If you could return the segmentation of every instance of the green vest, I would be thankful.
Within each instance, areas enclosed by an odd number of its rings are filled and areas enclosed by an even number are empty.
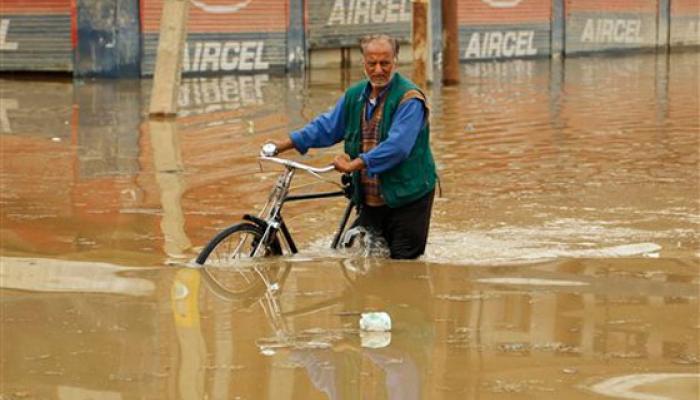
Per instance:
[[[407,159],[391,169],[379,174],[379,181],[380,191],[385,202],[391,208],[399,207],[407,204],[422,197],[434,189],[436,180],[436,174],[435,165],[429,145],[429,126],[427,121],[418,135],[414,146]],[[359,155],[361,148],[362,129],[361,122],[363,107],[366,100],[362,95],[369,81],[364,80],[349,88],[345,93],[344,108],[345,136],[344,134],[345,152],[353,159]],[[396,72],[390,84],[384,105],[383,115],[379,125],[380,136],[379,143],[386,139],[395,113],[404,94],[410,90],[420,90],[416,85]],[[354,190],[353,199],[357,204],[362,204],[362,191],[359,172],[354,172],[353,177]]]

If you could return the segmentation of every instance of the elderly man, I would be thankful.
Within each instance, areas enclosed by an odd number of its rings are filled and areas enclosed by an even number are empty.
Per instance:
[[[344,154],[337,156],[333,163],[337,171],[353,174],[354,200],[360,207],[360,213],[354,224],[379,233],[386,239],[393,259],[412,259],[424,254],[428,235],[436,178],[435,166],[429,143],[428,105],[426,96],[416,85],[396,71],[399,45],[394,38],[382,34],[366,36],[360,42],[366,78],[350,87],[338,101],[334,109],[317,117],[303,128],[290,134],[286,139],[272,142],[280,152],[293,148],[304,155],[309,148],[328,147],[344,140]]]

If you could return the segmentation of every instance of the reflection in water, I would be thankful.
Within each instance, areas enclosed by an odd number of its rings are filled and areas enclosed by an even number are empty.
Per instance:
[[[176,272],[172,285],[171,296],[172,308],[179,347],[179,366],[177,373],[178,390],[180,394],[180,398],[184,400],[194,400],[204,398],[204,383],[206,356],[206,349],[201,330],[200,314],[198,300],[199,302],[200,272],[195,269],[181,269]]]
[[[3,345],[0,395],[55,399],[66,393],[110,392],[128,398],[191,398],[286,398],[290,399],[357,398],[390,399],[512,398],[513,394],[544,399],[592,399],[601,394],[640,399],[650,398],[694,399],[697,394],[699,351],[698,288],[700,283],[695,266],[664,259],[616,260],[581,260],[516,267],[478,268],[414,262],[396,263],[374,260],[363,268],[349,268],[357,259],[323,259],[284,264],[289,273],[268,275],[280,267],[279,263],[256,264],[261,276],[276,277],[243,294],[226,294],[200,270],[187,268],[132,269],[119,274],[135,281],[152,281],[157,289],[134,297],[127,289],[108,293],[72,286],[79,296],[65,295],[44,287],[3,288],[2,321]],[[382,347],[363,347],[358,322],[362,312],[381,310],[392,315],[391,343]],[[3,282],[14,282],[20,269],[3,269]],[[565,286],[551,282],[582,282]]]
[[[188,250],[191,246],[189,239],[184,229],[185,221],[181,204],[181,200],[185,184],[182,175],[183,168],[181,159],[179,139],[175,121],[167,120],[152,120],[148,123],[153,153],[153,159],[156,178],[160,192],[161,205],[163,212],[161,227],[164,238],[164,251],[170,257],[183,257],[184,252]]]
[[[635,400],[669,400],[682,398],[688,389],[697,388],[700,374],[694,373],[655,373],[653,374],[643,374],[627,375],[608,379],[592,386],[591,390],[597,393],[608,396],[613,396],[619,398]],[[663,385],[671,389],[672,393],[665,395],[654,394],[653,385],[659,386]],[[687,387],[683,384],[687,382]],[[650,386],[653,390],[648,390]]]

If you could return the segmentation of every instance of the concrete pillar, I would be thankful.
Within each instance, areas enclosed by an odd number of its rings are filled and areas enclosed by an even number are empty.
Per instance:
[[[305,0],[289,0],[289,24],[287,34],[287,71],[297,71],[303,69],[306,65],[306,61],[308,57],[307,49],[305,44],[304,29],[304,6]]]
[[[459,83],[459,39],[458,35],[457,6],[457,0],[442,0],[442,4],[443,44],[443,76],[442,80],[444,85],[455,85]]]
[[[551,38],[551,57],[560,57],[565,51],[565,0],[552,0]]]
[[[670,0],[658,0],[657,5],[658,5],[657,18],[657,32],[656,47],[664,48],[668,48],[670,44]]]
[[[428,41],[429,7],[428,0],[413,0],[412,37],[413,63],[413,80],[420,88],[426,88],[428,75],[428,59],[429,45]]]
[[[184,47],[186,36],[186,28],[189,5],[189,0],[164,0],[160,24],[160,29],[156,63],[153,80],[149,114],[163,116],[176,114]]]
[[[430,64],[434,67],[430,69],[430,74],[428,79],[431,83],[434,80],[432,75],[434,68],[440,68],[442,64],[442,27],[441,4],[441,0],[429,0],[430,8],[429,20],[430,38],[429,36],[430,44],[431,59]]]

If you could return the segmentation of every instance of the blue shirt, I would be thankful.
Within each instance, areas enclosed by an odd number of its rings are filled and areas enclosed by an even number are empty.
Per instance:
[[[419,132],[425,124],[425,109],[422,100],[413,98],[406,101],[398,106],[389,129],[387,138],[370,151],[359,154],[365,165],[369,175],[379,174],[392,168],[397,165],[408,157],[414,145]],[[338,101],[333,109],[318,116],[303,128],[291,133],[290,137],[295,147],[301,154],[305,154],[309,148],[329,147],[343,140],[345,132],[344,115],[344,95]],[[369,95],[370,85],[368,84],[364,92],[366,114],[364,117],[367,121],[372,115],[382,96],[386,94],[386,89],[381,92],[376,102],[369,102]]]

